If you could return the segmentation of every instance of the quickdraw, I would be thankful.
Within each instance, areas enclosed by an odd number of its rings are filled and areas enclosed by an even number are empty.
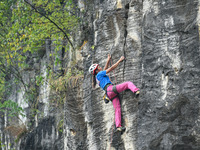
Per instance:
[[[110,99],[107,97],[106,92],[103,97],[103,99],[106,104],[109,103]]]

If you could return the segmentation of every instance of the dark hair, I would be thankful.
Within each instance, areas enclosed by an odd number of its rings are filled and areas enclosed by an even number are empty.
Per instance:
[[[97,76],[96,72],[96,70],[94,74],[92,77],[92,87],[95,88],[96,84],[96,74]]]

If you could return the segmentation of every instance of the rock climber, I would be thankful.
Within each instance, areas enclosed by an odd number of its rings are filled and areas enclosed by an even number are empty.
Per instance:
[[[114,64],[110,67],[108,67],[111,57],[109,53],[108,56],[106,64],[103,70],[102,69],[98,64],[92,64],[89,69],[89,74],[90,72],[93,76],[93,89],[96,85],[96,82],[106,93],[108,98],[112,101],[114,109],[115,109],[115,122],[117,130],[118,131],[122,132],[125,131],[126,128],[121,126],[121,108],[119,99],[118,94],[125,90],[129,89],[138,96],[140,92],[139,90],[132,82],[128,81],[120,84],[114,85],[112,83],[108,75],[107,74],[116,68],[119,64],[121,62],[125,59],[124,56],[120,56],[122,57]]]

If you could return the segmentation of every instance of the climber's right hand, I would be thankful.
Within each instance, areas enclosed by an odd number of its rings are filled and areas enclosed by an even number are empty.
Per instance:
[[[120,62],[124,60],[125,58],[126,57],[122,56],[121,55]]]

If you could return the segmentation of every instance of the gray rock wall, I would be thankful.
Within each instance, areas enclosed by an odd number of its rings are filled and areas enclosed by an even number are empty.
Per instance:
[[[146,5],[150,5],[150,9],[144,12],[142,31],[143,29],[142,40],[143,38],[142,47],[142,73],[141,77],[143,81],[142,84],[142,94],[140,98],[138,126],[138,135],[137,144],[138,149],[165,149],[169,150],[190,149],[199,149],[199,138],[198,134],[199,130],[199,99],[200,101],[199,92],[200,83],[199,80],[200,71],[199,46],[199,36],[197,22],[197,13],[196,9],[198,6],[198,1],[169,1],[155,2],[151,3],[147,2]]]
[[[77,67],[83,68],[84,72],[84,77],[80,79],[74,84],[69,84],[66,93],[66,97],[64,103],[64,109],[58,110],[50,110],[47,106],[50,101],[41,97],[41,101],[43,105],[46,116],[38,121],[37,125],[22,139],[18,146],[22,150],[44,150],[49,149],[56,150],[67,149],[88,150],[102,150],[106,149],[127,150],[200,150],[200,115],[199,111],[200,103],[200,83],[199,79],[200,75],[199,26],[198,25],[199,1],[195,0],[116,0],[106,0],[95,1],[89,0],[85,1],[79,0],[77,3],[81,11],[81,16],[84,20],[75,38],[77,42],[76,45],[80,45],[79,41],[88,41],[85,45],[81,47],[82,58],[77,54],[78,63]],[[134,94],[128,90],[121,93],[120,96],[122,111],[122,125],[126,126],[126,132],[122,135],[115,132],[114,117],[114,109],[111,103],[105,104],[102,99],[104,93],[98,86],[92,90],[92,79],[88,71],[89,66],[93,63],[99,63],[100,66],[104,67],[109,52],[112,56],[112,64],[118,60],[123,55],[126,59],[118,67],[115,71],[109,74],[113,83],[117,84],[126,81],[132,81],[141,91],[140,97],[136,98]],[[60,114],[64,114],[63,121],[63,132],[59,132],[58,125],[62,119]],[[49,50],[47,41],[46,56],[44,62],[52,63],[48,56]],[[69,60],[65,59],[63,65],[64,66],[69,65]],[[71,59],[73,53],[68,53],[66,57]],[[50,96],[52,91],[48,88]],[[73,55],[79,53],[77,50]]]
[[[123,54],[127,59],[117,68],[115,73],[110,75],[113,82],[117,77],[117,83],[129,80],[135,83],[141,90],[141,95],[139,99],[135,99],[131,92],[127,91],[121,94],[121,98],[123,123],[127,128],[126,133],[112,142],[111,146],[115,149],[137,149],[142,150],[151,149],[153,150],[164,149],[168,150],[173,149],[199,149],[199,99],[199,89],[200,85],[199,80],[200,71],[199,58],[199,35],[197,15],[198,15],[198,1],[184,1],[173,0],[169,1],[119,1],[110,6],[111,2],[101,2],[94,4],[98,9],[94,10],[96,16],[94,20],[94,42],[95,48],[92,54],[92,63],[90,56],[87,60],[88,64],[86,64],[87,68],[91,64],[97,62],[102,66],[105,64],[107,53],[111,53],[114,62]],[[91,87],[89,88],[84,88],[87,97],[92,96],[92,103],[88,97],[85,105],[89,105],[89,119],[93,128],[95,136],[90,144],[89,149],[105,149],[109,147],[110,141],[103,143],[111,134],[111,126],[112,116],[107,120],[103,117],[95,117],[99,115],[107,116],[107,110],[113,114],[111,107],[104,109],[104,104],[100,104],[97,97],[102,91],[98,88],[91,91]],[[85,82],[85,87],[92,81],[88,78]],[[104,133],[107,129],[110,135]],[[98,106],[94,106],[94,100]]]

